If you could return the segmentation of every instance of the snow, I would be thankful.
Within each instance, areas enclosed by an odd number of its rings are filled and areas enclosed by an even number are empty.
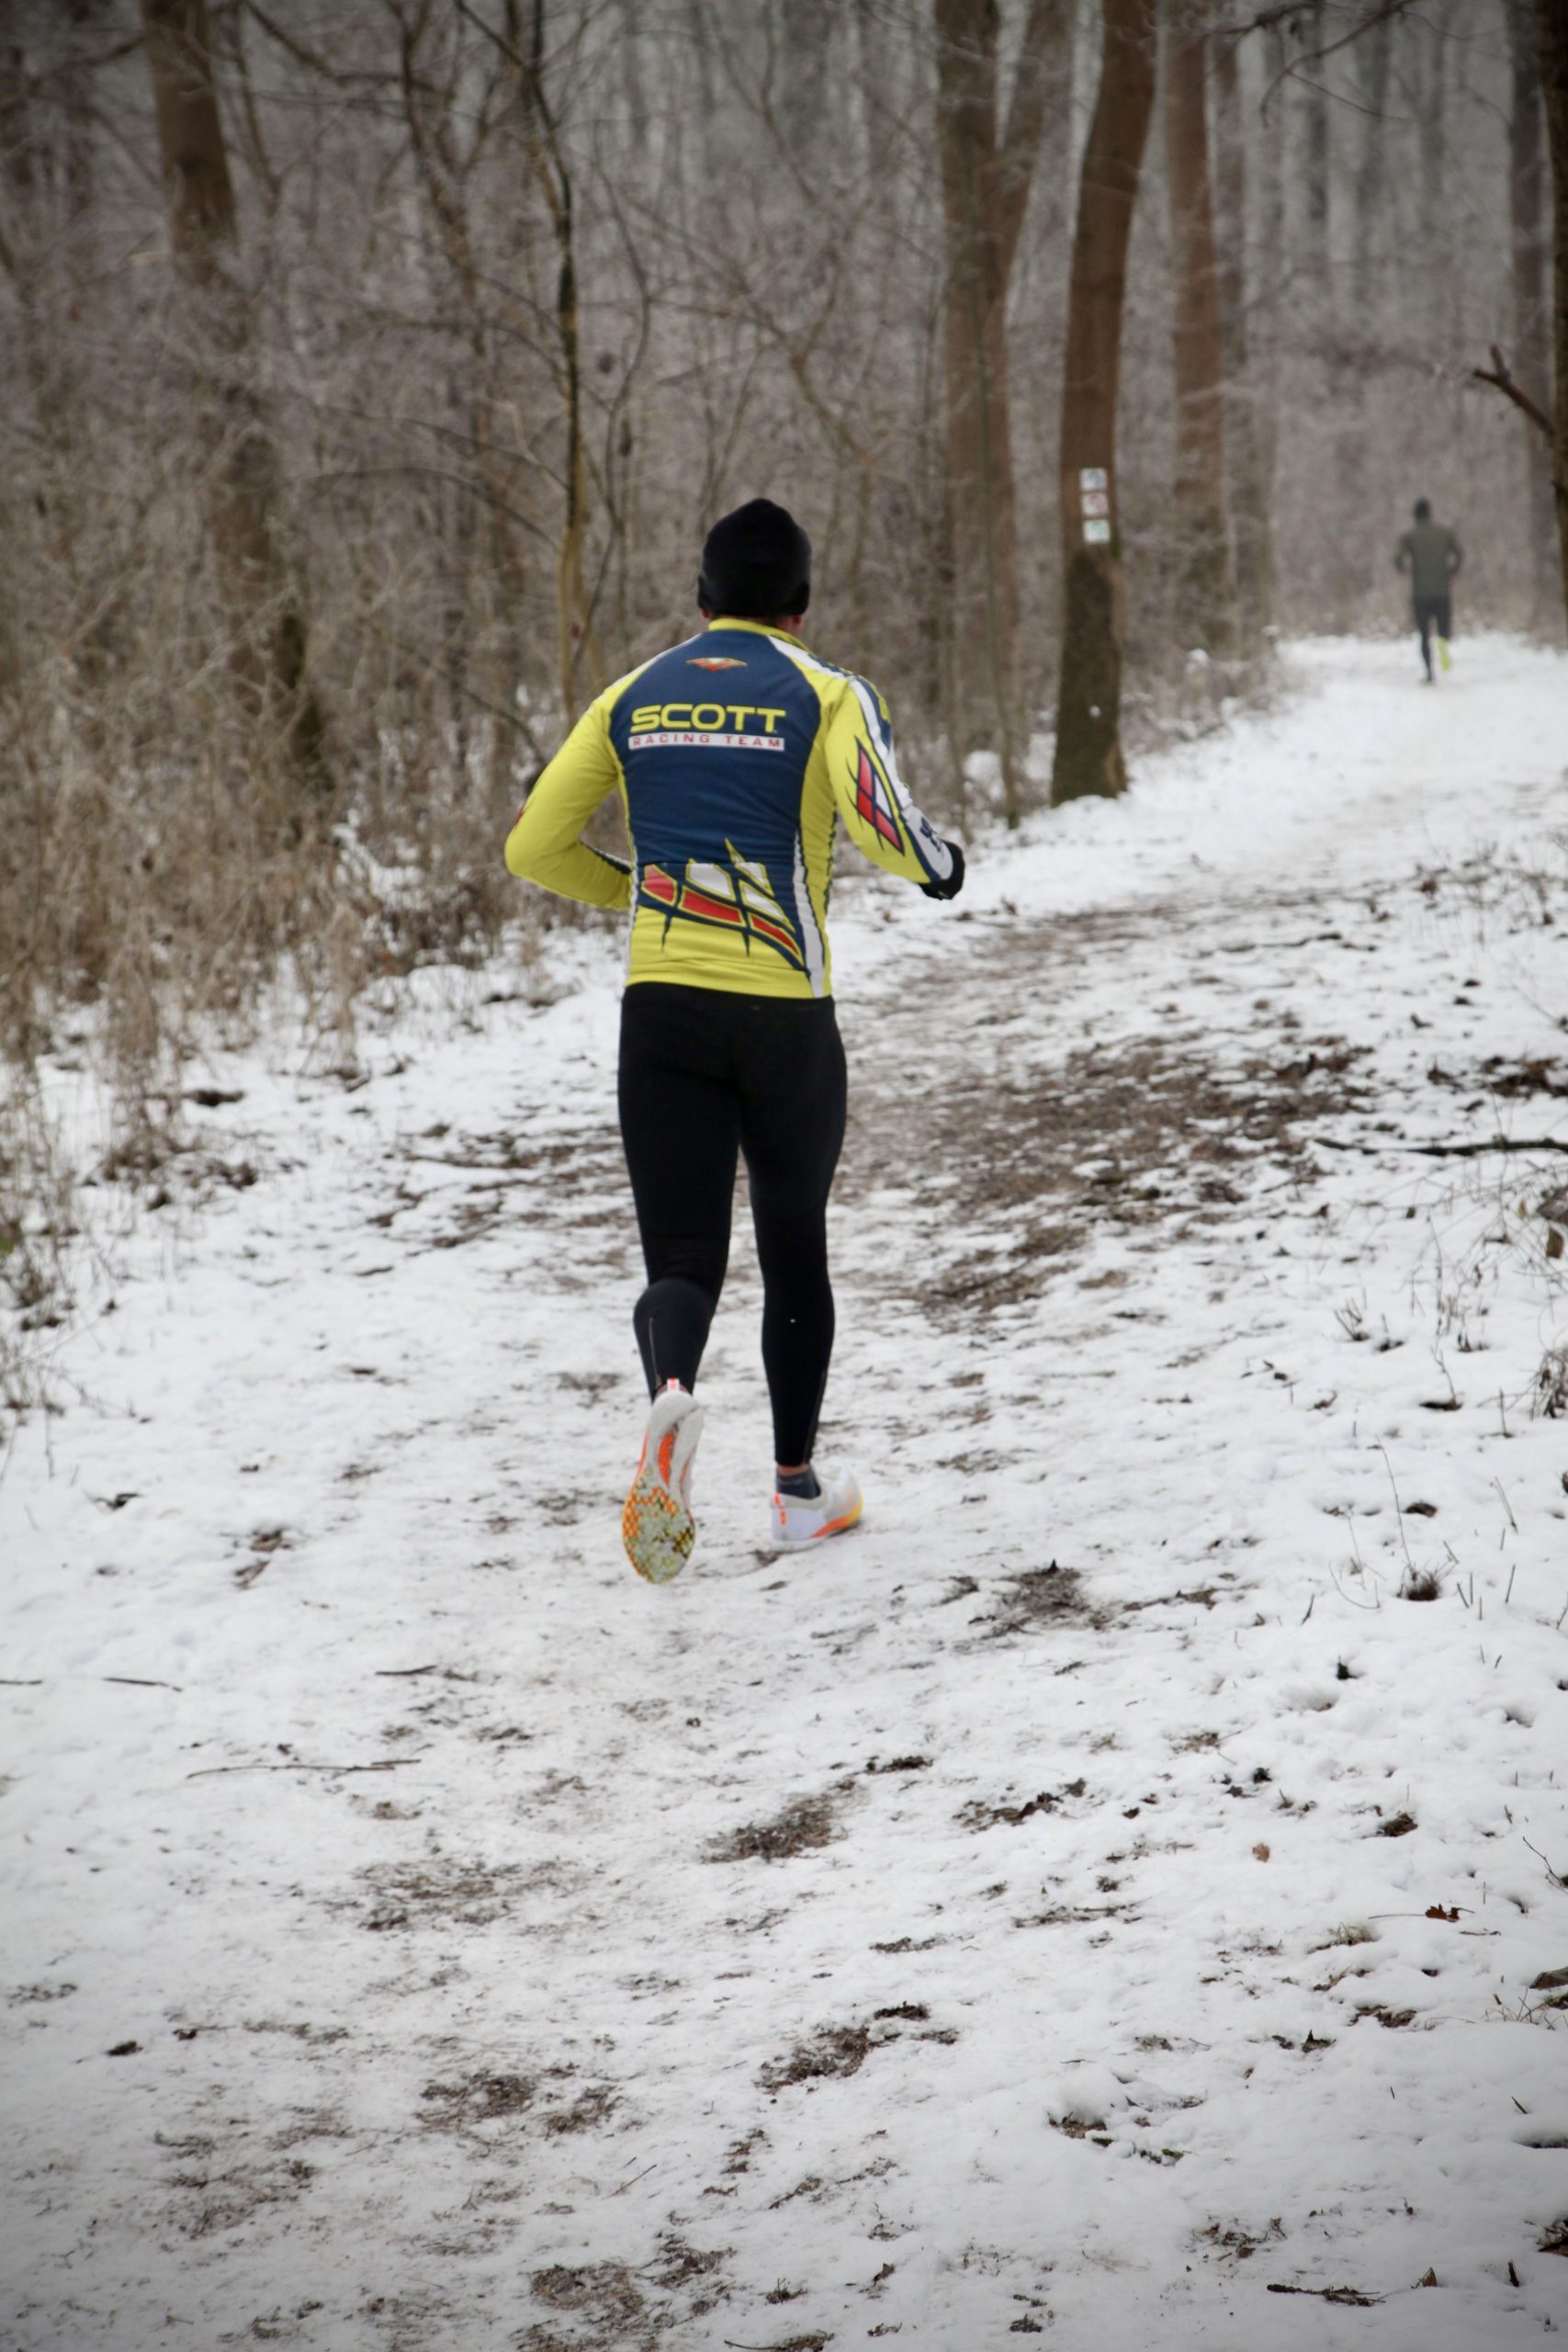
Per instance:
[[[282,1036],[197,1075],[243,1098],[203,1115],[205,1182],[155,1213],[105,1185],[51,1375],[60,1408],[19,1428],[0,1488],[6,1546],[4,2335],[20,2352],[265,2340],[309,2347],[978,2345],[1039,2333],[1073,2346],[1512,2347],[1568,2324],[1568,2260],[1540,2244],[1568,2213],[1563,1995],[1534,1980],[1568,1967],[1568,1828],[1558,1782],[1568,1721],[1568,1444],[1533,1386],[1566,1321],[1551,1216],[1568,1226],[1568,1164],[1546,1151],[1426,1157],[1415,1146],[1562,1139],[1567,663],[1492,638],[1425,694],[1407,646],[1304,643],[1276,707],[1147,762],[1124,801],[1080,805],[982,845],[954,908],[856,876],[834,921],[852,1111],[833,1231],[840,1331],[823,1449],[852,1455],[869,1493],[862,1529],[804,1560],[761,1555],[769,1461],[744,1226],[706,1370],[697,1555],[675,1586],[642,1589],[619,1553],[617,1518],[642,1416],[628,1322],[638,1264],[613,1120],[617,949],[609,931],[562,931],[537,961],[406,984],[339,1075]]]

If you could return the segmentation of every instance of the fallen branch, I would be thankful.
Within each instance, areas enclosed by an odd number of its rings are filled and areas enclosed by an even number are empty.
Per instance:
[[[1473,379],[1495,387],[1509,399],[1550,441],[1554,443],[1555,434],[1553,421],[1546,413],[1513,379],[1499,347],[1491,345],[1492,369],[1472,368],[1471,373]]]
[[[1554,1138],[1511,1139],[1501,1136],[1457,1145],[1393,1142],[1377,1145],[1320,1136],[1313,1140],[1323,1148],[1354,1151],[1374,1158],[1387,1151],[1407,1151],[1424,1156],[1466,1158],[1495,1152],[1517,1153],[1535,1151],[1568,1153],[1568,1140]]]
[[[1316,2289],[1288,2284],[1269,2282],[1267,2292],[1315,2297],[1329,2302],[1361,2307],[1371,2307],[1381,2302],[1385,2298],[1348,2287]]]
[[[295,1762],[239,1764],[220,1767],[202,1768],[186,1775],[186,1779],[253,1771],[277,1772],[377,1773],[402,1768],[419,1762],[416,1757],[354,1764]]]

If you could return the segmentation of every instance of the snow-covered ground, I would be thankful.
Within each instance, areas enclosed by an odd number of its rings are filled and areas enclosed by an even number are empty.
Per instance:
[[[1038,2334],[1076,2347],[1513,2347],[1568,2326],[1568,1422],[1538,1412],[1568,1329],[1552,1229],[1568,1230],[1568,662],[1482,639],[1438,693],[1417,690],[1408,646],[1300,646],[1279,707],[1148,763],[1124,802],[1079,807],[992,845],[952,910],[870,879],[847,891],[835,934],[853,1109],[833,1229],[841,1329],[823,1446],[857,1460],[870,1498],[862,1530],[804,1562],[762,1556],[769,1442],[745,1230],[707,1367],[698,1555],[676,1586],[645,1589],[625,1567],[616,1521],[642,1415],[628,1322],[638,1263],[612,1115],[616,955],[607,933],[564,932],[537,963],[483,974],[458,1021],[423,979],[336,1075],[275,1047],[201,1069],[204,1196],[122,1217],[107,1192],[51,1380],[64,1408],[22,1426],[5,1473],[5,2223],[0,2338],[10,2352],[273,2342],[334,2352],[902,2345],[955,2352]],[[1560,1150],[1424,1154],[1501,1137]]]

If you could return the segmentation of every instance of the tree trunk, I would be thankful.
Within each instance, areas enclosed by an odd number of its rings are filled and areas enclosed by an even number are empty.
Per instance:
[[[1361,127],[1362,147],[1356,175],[1354,236],[1354,293],[1359,315],[1365,319],[1374,300],[1374,248],[1386,208],[1388,127],[1384,122],[1393,28],[1392,17],[1372,22],[1356,45],[1359,104],[1365,118]]]
[[[1542,137],[1540,68],[1531,0],[1508,0],[1512,85],[1509,132],[1510,206],[1515,324],[1513,372],[1520,387],[1542,410],[1551,411],[1547,237],[1544,210],[1547,179]],[[1555,617],[1558,600],[1557,566],[1551,492],[1552,469],[1551,446],[1530,420],[1521,419],[1527,489],[1530,624],[1539,628]]]
[[[872,184],[879,192],[885,188],[894,166],[899,121],[901,44],[877,0],[855,0],[855,84],[862,119],[865,166]]]
[[[1173,343],[1176,401],[1174,502],[1178,534],[1176,625],[1185,644],[1222,657],[1232,650],[1235,634],[1235,604],[1226,526],[1224,421],[1224,372],[1219,287],[1206,123],[1207,38],[1203,10],[1190,0],[1175,0],[1168,23],[1165,109],[1167,178],[1174,287]]]
[[[1063,392],[1060,512],[1064,562],[1064,628],[1052,792],[1054,805],[1084,795],[1116,795],[1126,783],[1119,730],[1124,599],[1114,446],[1128,244],[1154,97],[1156,29],[1154,0],[1102,0],[1103,50],[1099,94],[1082,163],[1071,275]]]
[[[400,76],[411,149],[458,301],[470,363],[451,376],[456,439],[467,439],[473,494],[461,500],[453,517],[457,584],[446,617],[446,645],[453,723],[461,752],[477,738],[492,792],[504,788],[515,746],[508,723],[521,671],[520,622],[528,586],[518,516],[525,503],[508,408],[504,370],[497,354],[494,312],[503,306],[515,331],[526,335],[534,322],[514,289],[526,277],[530,216],[509,170],[494,206],[502,225],[502,259],[483,271],[475,246],[471,155],[466,162],[454,131],[451,89],[442,89],[419,46],[423,24],[404,19],[400,24]],[[511,55],[514,122],[506,161],[528,146],[527,109]]]
[[[1306,68],[1306,87],[1303,100],[1304,124],[1303,193],[1305,272],[1315,300],[1322,305],[1327,302],[1330,143],[1327,95],[1321,83],[1321,68],[1313,63]],[[1324,0],[1315,0],[1306,17],[1306,46],[1310,53],[1321,50],[1325,41]]]
[[[1457,300],[1457,278],[1453,263],[1454,226],[1450,207],[1450,192],[1447,170],[1449,33],[1440,20],[1423,26],[1425,65],[1416,97],[1420,171],[1420,234],[1431,329],[1443,335],[1453,319]]]
[[[208,515],[230,635],[230,666],[243,708],[300,777],[319,792],[325,783],[322,720],[306,673],[306,630],[303,612],[287,570],[278,522],[280,494],[276,455],[251,379],[250,323],[244,293],[231,271],[237,246],[236,211],[215,86],[206,0],[142,0],[145,43],[153,87],[167,218],[175,265],[188,293],[200,361],[198,397],[202,418]]]
[[[1246,650],[1255,652],[1272,621],[1273,575],[1272,509],[1274,454],[1271,408],[1262,384],[1248,317],[1247,171],[1237,40],[1220,36],[1215,51],[1216,192],[1219,220],[1219,289],[1225,392],[1225,437],[1238,621]]]
[[[513,39],[513,46],[531,167],[547,201],[556,246],[555,322],[558,352],[558,376],[565,424],[564,500],[556,565],[557,650],[565,720],[569,726],[580,706],[583,688],[597,695],[605,680],[584,560],[589,516],[589,488],[577,266],[574,185],[546,86],[545,0],[533,0],[527,56]],[[508,23],[516,26],[516,0],[509,0]]]
[[[1554,364],[1552,468],[1564,609],[1568,613],[1568,15],[1560,0],[1536,0],[1540,73],[1552,182],[1553,263],[1552,312]]]
[[[998,0],[935,0],[938,85],[937,118],[945,236],[944,334],[946,467],[951,553],[952,675],[959,756],[988,738],[1001,753],[1008,821],[1017,819],[1019,576],[1006,336],[1006,297],[1046,110],[1052,63],[1068,25],[1067,0],[1032,0],[1005,136],[998,133]]]

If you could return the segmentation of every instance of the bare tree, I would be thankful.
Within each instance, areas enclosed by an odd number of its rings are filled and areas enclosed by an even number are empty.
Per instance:
[[[1328,268],[1331,156],[1328,96],[1322,77],[1322,52],[1325,43],[1325,0],[1314,0],[1306,12],[1304,39],[1305,61],[1303,69],[1303,192],[1306,274],[1321,302],[1325,297]]]
[[[938,88],[937,115],[945,232],[945,435],[952,562],[953,704],[963,751],[988,733],[1000,749],[1009,818],[1018,816],[1015,757],[1019,605],[1018,551],[1006,334],[1008,288],[1041,142],[1054,70],[1071,29],[1066,0],[1031,0],[1005,132],[998,135],[998,0],[935,0]]]
[[[206,0],[141,0],[146,51],[153,85],[167,222],[176,267],[188,295],[187,325],[201,359],[198,405],[206,444],[203,455],[209,519],[226,610],[231,673],[247,714],[282,748],[293,768],[318,787],[325,781],[321,712],[306,672],[306,620],[283,546],[277,456],[254,385],[247,299],[237,273],[238,220],[213,76],[211,41]]]
[[[1385,211],[1389,144],[1385,119],[1394,19],[1385,15],[1374,18],[1355,48],[1359,82],[1357,103],[1363,114],[1361,152],[1355,176],[1354,249],[1353,291],[1358,309],[1364,311],[1372,300],[1372,259],[1374,241]]]
[[[1429,317],[1434,329],[1451,322],[1456,278],[1451,264],[1450,191],[1448,170],[1450,43],[1441,0],[1438,0],[1425,22],[1417,26],[1419,72],[1416,90],[1419,163],[1420,242],[1427,257],[1425,276]]]
[[[1064,568],[1064,623],[1052,791],[1054,804],[1084,795],[1115,795],[1125,787],[1125,771],[1119,735],[1125,600],[1116,456],[1116,427],[1128,244],[1155,93],[1156,28],[1154,0],[1102,0],[1103,48],[1099,94],[1082,163],[1072,264],[1062,410],[1060,516]]]
[[[518,0],[506,0],[513,58],[517,71],[530,169],[547,204],[556,249],[554,320],[557,345],[556,372],[565,423],[564,498],[556,571],[558,660],[566,709],[575,708],[583,679],[593,693],[604,684],[604,671],[584,566],[589,502],[574,179],[557,114],[546,85],[545,0],[533,0],[525,50],[518,45]]]
[[[1509,121],[1509,201],[1513,277],[1516,372],[1522,390],[1543,409],[1549,404],[1551,363],[1548,290],[1547,174],[1542,131],[1540,64],[1532,0],[1507,0],[1511,78]],[[1551,499],[1552,463],[1550,443],[1527,420],[1522,435],[1527,484],[1531,618],[1539,627],[1558,606],[1558,567]]]
[[[1273,500],[1274,424],[1270,387],[1264,382],[1249,320],[1247,175],[1237,40],[1220,35],[1215,42],[1215,187],[1218,219],[1218,281],[1224,356],[1225,441],[1238,618],[1244,646],[1253,648],[1271,623],[1273,605]]]
[[[1167,21],[1165,104],[1166,155],[1173,277],[1173,346],[1176,401],[1174,502],[1179,536],[1177,625],[1186,642],[1222,656],[1232,650],[1235,635],[1235,600],[1226,522],[1224,408],[1224,375],[1219,284],[1207,133],[1206,86],[1209,47],[1204,0],[1173,0]]]
[[[1552,306],[1554,371],[1552,473],[1560,543],[1564,606],[1568,610],[1568,13],[1561,0],[1536,0],[1540,73],[1552,181],[1553,277]]]

